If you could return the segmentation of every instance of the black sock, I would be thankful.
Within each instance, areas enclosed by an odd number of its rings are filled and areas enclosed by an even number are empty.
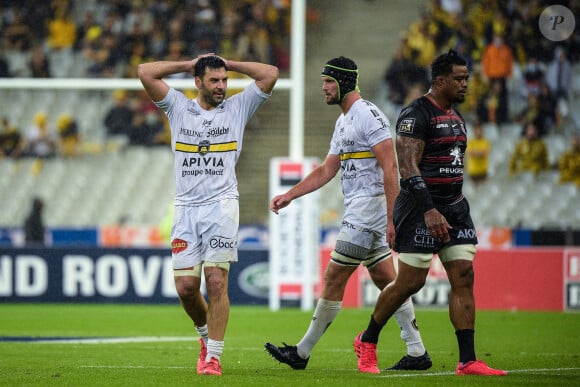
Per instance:
[[[458,330],[454,333],[456,333],[459,349],[459,359],[460,363],[464,364],[470,361],[476,360],[476,357],[474,347],[474,329],[464,329],[462,330]]]
[[[378,324],[374,319],[372,315],[371,316],[370,321],[368,326],[366,330],[361,337],[362,341],[371,343],[376,344],[378,343],[379,336],[382,329],[385,324]]]

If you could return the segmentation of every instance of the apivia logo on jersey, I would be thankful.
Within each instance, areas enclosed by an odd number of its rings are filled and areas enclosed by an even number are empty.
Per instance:
[[[183,168],[189,167],[195,169],[182,169],[182,177],[188,176],[211,175],[223,175],[224,171],[224,160],[220,157],[205,157],[210,148],[209,142],[206,144],[199,143],[199,152],[202,157],[192,158],[185,158],[182,164]],[[195,168],[197,167],[203,167],[201,168]]]

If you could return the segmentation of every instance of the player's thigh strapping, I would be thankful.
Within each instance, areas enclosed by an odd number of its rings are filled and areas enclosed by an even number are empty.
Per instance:
[[[386,240],[386,229],[387,225],[385,196],[353,199],[345,210],[340,229],[334,249],[331,253],[331,258],[334,263],[345,266],[357,266],[361,263],[370,269],[384,259],[391,257],[391,252]]]

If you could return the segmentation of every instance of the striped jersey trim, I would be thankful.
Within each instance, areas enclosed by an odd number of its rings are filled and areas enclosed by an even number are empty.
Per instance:
[[[231,142],[214,144],[210,144],[208,149],[203,149],[205,147],[201,146],[204,151],[205,152],[222,152],[237,151],[237,141],[233,141]],[[191,153],[200,153],[200,146],[195,144],[189,144],[177,142],[175,147],[176,151]]]
[[[351,159],[360,159],[371,158],[375,158],[374,154],[370,151],[363,151],[359,152],[354,152],[344,153],[340,155],[340,160],[343,161]]]

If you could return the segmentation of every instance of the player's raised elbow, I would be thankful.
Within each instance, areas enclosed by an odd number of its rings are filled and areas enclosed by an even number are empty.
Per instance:
[[[279,70],[277,66],[271,65],[266,65],[266,66],[260,79],[256,81],[258,85],[263,92],[270,93],[273,89],[279,77]]]
[[[137,65],[137,75],[139,79],[143,80],[147,78],[149,76],[150,78],[150,71],[148,71],[149,67],[147,63],[142,63]]]

